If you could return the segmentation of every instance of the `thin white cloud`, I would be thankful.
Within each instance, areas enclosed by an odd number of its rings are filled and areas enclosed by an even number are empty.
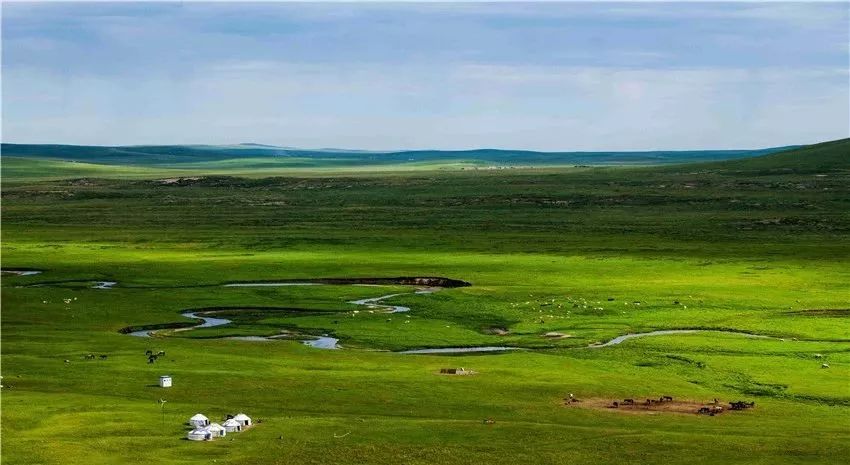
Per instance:
[[[4,78],[14,87],[28,90],[9,101],[10,111],[20,116],[5,121],[7,134],[14,134],[16,141],[124,144],[129,143],[231,143],[253,141],[303,147],[340,146],[366,149],[507,147],[547,150],[595,150],[678,149],[753,147],[801,143],[848,137],[847,70],[834,68],[806,70],[764,69],[701,69],[645,70],[580,67],[519,67],[472,65],[436,70],[420,66],[357,66],[335,67],[286,63],[230,63],[204,68],[185,81],[145,80],[122,86],[101,78],[46,75],[37,70],[14,70]],[[34,99],[48,99],[50,111],[31,104]]]

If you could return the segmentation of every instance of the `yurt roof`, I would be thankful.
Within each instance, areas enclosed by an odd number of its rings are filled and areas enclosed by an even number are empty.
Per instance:
[[[208,416],[207,418],[205,415],[198,413],[189,418],[191,419],[189,420],[208,420]]]
[[[224,428],[223,426],[217,423],[211,423],[205,427],[208,430],[223,430]]]
[[[241,423],[237,420],[233,418],[231,418],[224,421],[223,425],[226,426],[241,426]]]
[[[238,421],[250,420],[250,417],[243,413],[239,413],[233,418]]]
[[[198,429],[194,429],[187,434],[191,435],[206,435],[209,431],[205,428],[196,428]]]

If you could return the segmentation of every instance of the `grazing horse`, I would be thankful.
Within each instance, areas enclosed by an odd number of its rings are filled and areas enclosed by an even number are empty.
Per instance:
[[[629,399],[624,399],[623,402],[624,405],[634,405],[634,399],[628,398]]]
[[[671,396],[663,396],[663,400],[666,401],[673,401],[673,397]]]
[[[730,409],[733,410],[741,410],[749,408],[751,408],[756,404],[753,402],[740,401],[736,401],[734,402],[730,402]]]
[[[103,354],[98,357],[102,360],[106,360],[108,357],[107,355]]]
[[[152,355],[148,357],[148,363],[150,364],[154,363],[157,359],[157,357],[156,355]]]

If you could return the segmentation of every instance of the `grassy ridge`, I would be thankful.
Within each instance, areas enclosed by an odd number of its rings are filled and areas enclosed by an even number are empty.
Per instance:
[[[261,165],[303,167],[378,167],[387,165],[450,164],[461,162],[472,162],[476,164],[532,165],[541,166],[579,164],[656,164],[744,158],[787,150],[794,147],[781,147],[753,150],[650,151],[638,152],[542,152],[522,150],[481,149],[471,150],[418,150],[382,152],[332,149],[310,150],[248,144],[232,146],[181,145],[108,147],[97,146],[2,144],[3,156],[22,158],[48,159],[106,164],[156,166],[173,166],[188,163],[198,164],[213,163],[208,168],[212,168],[216,162],[226,162],[232,166],[251,166]],[[252,160],[244,165],[241,160]]]
[[[850,206],[847,140],[746,161],[658,168],[607,168],[476,171],[469,170],[292,175],[271,178],[208,175],[200,167],[188,171],[195,179],[164,183],[158,170],[51,179],[23,176],[3,186],[2,268],[40,268],[43,275],[2,277],[3,463],[187,463],[199,461],[277,463],[649,463],[839,463],[850,454],[850,350],[850,289]],[[412,290],[403,286],[219,287],[223,282],[326,277],[446,276],[471,282],[472,286],[423,295],[399,295],[386,302],[411,307],[409,314],[373,314],[347,301]],[[584,399],[671,396],[687,399],[756,400],[756,410],[717,416],[621,414],[609,409],[565,408],[560,400],[570,392]],[[184,309],[241,306],[309,309],[301,312],[231,312],[235,324],[146,340],[117,333],[124,326],[181,322]],[[207,444],[184,442],[182,422],[200,410],[214,419],[242,410],[264,421],[251,431]],[[505,344],[532,349],[508,354],[454,357],[410,356],[385,352],[411,348]],[[219,337],[275,334],[282,330],[338,336],[345,349],[324,352],[293,341],[243,342]],[[678,328],[729,329],[773,337],[760,339],[719,333],[655,336],[597,350],[584,347],[625,333]],[[463,366],[479,373],[465,378],[435,375],[446,366]],[[153,387],[159,374],[173,374],[176,386],[168,390]],[[118,280],[114,290],[92,290],[88,281]],[[148,365],[144,350],[165,350],[168,356]],[[88,353],[109,355],[106,360],[84,360]],[[544,338],[552,330],[571,337]]]

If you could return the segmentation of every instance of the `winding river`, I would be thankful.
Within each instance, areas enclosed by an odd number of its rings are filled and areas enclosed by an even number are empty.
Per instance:
[[[394,297],[411,294],[427,294],[436,291],[440,287],[426,287],[418,289],[412,293],[398,293],[375,297],[349,301],[349,303],[388,313],[400,313],[410,311],[410,307],[382,304],[381,301]],[[176,329],[172,331],[186,331],[194,329],[221,326],[232,323],[232,320],[208,316],[208,312],[188,312],[180,314],[186,318],[199,319],[203,322],[196,325]],[[289,286],[308,286],[321,285],[325,283],[311,282],[248,282],[244,283],[234,283],[224,284],[223,287],[266,287]],[[303,344],[312,347],[322,349],[340,349],[339,340],[327,335],[322,335],[303,340]],[[228,339],[259,342],[281,339],[281,336],[236,336]],[[138,337],[150,337],[159,330],[136,330],[125,334]],[[101,282],[94,288],[103,289],[108,289],[118,283],[112,282]],[[476,351],[488,351],[493,348],[480,348]],[[443,349],[444,353],[452,349]],[[465,352],[472,350],[461,350]]]
[[[616,337],[607,342],[588,345],[587,348],[599,348],[608,347],[621,344],[627,340],[635,338],[680,334],[685,334],[705,332],[718,332],[728,334],[735,334],[745,337],[765,339],[770,339],[770,336],[760,335],[748,333],[742,331],[726,330],[694,329],[676,329],[672,330],[659,330],[641,333],[630,333]]]
[[[386,313],[401,313],[410,311],[410,307],[384,304],[384,300],[403,295],[414,295],[428,294],[446,287],[456,287],[469,286],[466,282],[444,278],[354,278],[324,279],[306,281],[254,282],[225,283],[221,287],[267,287],[290,286],[317,286],[327,284],[343,284],[365,286],[378,286],[390,284],[415,285],[419,286],[412,292],[391,294],[349,301],[351,304],[363,306],[371,310]],[[726,329],[668,329],[620,335],[604,343],[593,343],[584,348],[603,348],[618,345],[631,339],[647,337],[708,332],[734,334],[750,338],[771,339],[773,337]],[[494,352],[504,352],[516,350],[531,350],[523,348],[504,346],[479,346],[475,347],[450,347],[407,350],[398,352],[402,354],[460,354]],[[209,328],[231,324],[232,320],[210,316],[211,311],[182,312],[185,318],[201,320],[199,324],[171,329],[175,332],[187,331],[199,328]],[[304,345],[320,349],[341,349],[338,339],[325,334],[321,336],[299,335]],[[290,339],[292,335],[276,335],[274,336],[235,336],[228,339],[260,342],[281,339]],[[123,333],[134,337],[150,337],[162,329],[143,329]],[[2,270],[2,274],[13,274],[19,276],[32,276],[42,273],[42,270]],[[119,283],[113,281],[97,281],[92,289],[111,289]]]

